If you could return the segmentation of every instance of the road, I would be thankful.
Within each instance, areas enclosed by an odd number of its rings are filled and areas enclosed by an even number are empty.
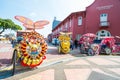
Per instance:
[[[106,55],[92,56],[88,56],[78,53],[80,52],[76,49],[72,51],[68,54],[64,55],[62,54],[58,54],[57,49],[57,48],[51,45],[49,45],[47,55],[46,53],[47,59],[36,69],[31,69],[22,67],[17,68],[16,74],[13,76],[6,76],[11,73],[9,72],[10,68],[9,67],[8,71],[5,78],[4,76],[4,79],[6,80],[120,80],[120,56]],[[2,77],[1,79],[3,79]]]
[[[12,44],[11,46],[10,42],[0,42],[0,79],[6,78],[11,76],[12,74],[13,65],[11,65],[11,61],[13,53],[14,48],[12,48]],[[46,54],[46,58],[47,57],[42,64],[43,65],[38,66],[38,68],[47,66],[48,65],[56,63],[56,61],[59,61],[61,59],[67,58],[72,56],[68,54],[64,55],[65,54],[58,54],[57,47],[54,46],[50,44],[48,46],[48,50]],[[16,68],[16,74],[17,74],[27,71],[31,70],[31,69],[24,67],[23,67],[19,65],[17,65]]]

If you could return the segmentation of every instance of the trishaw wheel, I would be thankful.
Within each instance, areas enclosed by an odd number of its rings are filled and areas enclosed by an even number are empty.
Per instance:
[[[13,62],[12,60],[13,68],[12,75],[16,74],[15,73],[16,65],[16,59],[17,55],[16,57],[17,52],[16,48],[13,53],[13,59],[12,57]]]
[[[85,50],[82,49],[84,48],[80,48],[80,52],[81,54],[85,54]]]
[[[112,51],[111,50],[110,48],[105,48],[105,51],[107,55],[110,55]]]

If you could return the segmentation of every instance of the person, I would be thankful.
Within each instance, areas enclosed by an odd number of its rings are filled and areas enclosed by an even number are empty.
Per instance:
[[[18,36],[17,38],[17,42],[20,43],[23,39],[23,37],[22,36]]]
[[[57,38],[55,38],[55,46],[57,46]]]
[[[70,49],[73,50],[73,40],[71,38],[70,43]]]
[[[79,50],[82,46],[82,40],[80,39],[78,43],[79,47]]]
[[[74,41],[75,48],[77,49],[78,46],[78,42],[76,38]]]
[[[15,40],[14,38],[12,42],[12,47],[14,48],[16,46],[17,42],[16,38]]]

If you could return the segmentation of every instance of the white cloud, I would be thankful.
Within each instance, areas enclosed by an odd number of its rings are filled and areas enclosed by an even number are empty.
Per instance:
[[[31,17],[36,17],[37,15],[37,13],[33,12],[32,12],[28,15]]]

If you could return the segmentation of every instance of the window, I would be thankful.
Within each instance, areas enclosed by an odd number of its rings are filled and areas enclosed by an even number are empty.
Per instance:
[[[101,31],[101,33],[104,33],[104,31]]]
[[[66,22],[65,27],[67,30],[68,26],[68,22]]]
[[[58,29],[58,33],[60,31],[59,27]]]
[[[69,24],[71,28],[72,25],[72,19],[70,19],[70,23]]]
[[[80,38],[82,35],[81,34],[77,34],[76,37],[77,40],[80,40]]]
[[[60,29],[62,32],[62,25]]]
[[[107,20],[108,18],[108,14],[104,13],[102,14],[100,14],[100,22],[105,22],[109,20]]]
[[[110,36],[110,33],[107,33],[107,36]]]
[[[98,39],[102,39],[100,38],[103,37],[111,36],[110,32],[106,30],[101,30],[97,32],[97,35]]]
[[[82,17],[80,17],[82,16],[78,17],[78,25],[82,25]]]

